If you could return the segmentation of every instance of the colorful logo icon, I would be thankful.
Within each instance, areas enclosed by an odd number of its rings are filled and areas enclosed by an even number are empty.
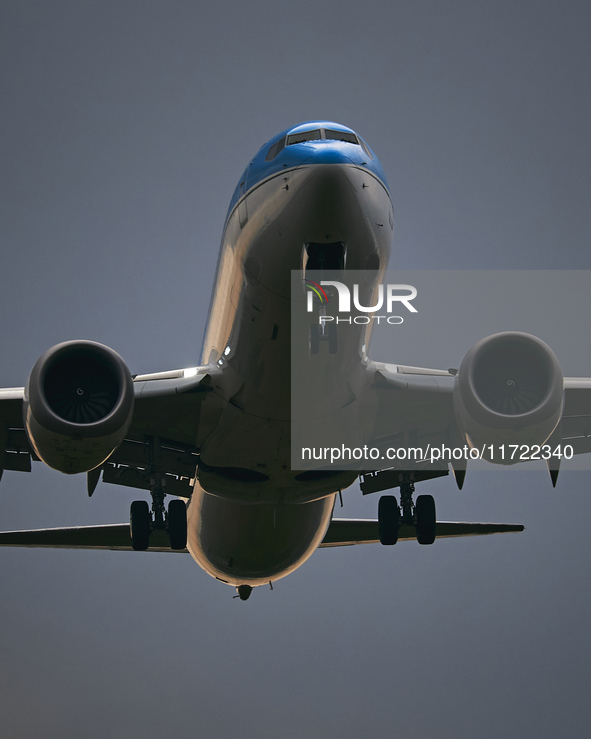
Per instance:
[[[303,279],[303,283],[305,287],[312,291],[317,296],[321,303],[325,304],[329,302],[328,297],[325,291],[321,286],[321,285],[308,279]]]

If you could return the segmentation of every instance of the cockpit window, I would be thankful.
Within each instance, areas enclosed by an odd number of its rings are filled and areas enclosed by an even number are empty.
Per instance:
[[[325,129],[324,133],[326,139],[341,141],[355,144],[359,143],[355,134],[348,132],[333,130]]]
[[[321,140],[322,138],[322,134],[320,129],[311,130],[303,132],[289,135],[287,138],[287,146],[292,145],[310,141]]]
[[[361,139],[360,138],[360,142],[362,147],[364,151],[370,159],[374,158],[367,144]]]
[[[281,152],[285,145],[286,137],[284,137],[271,146],[265,158],[266,161],[269,161],[273,159]]]
[[[282,138],[270,147],[265,157],[265,161],[270,161],[276,158],[286,145],[288,146],[308,142],[326,140],[341,141],[357,145],[361,145],[369,156],[371,155],[362,142],[354,133],[329,129],[315,129],[311,130],[295,133]]]

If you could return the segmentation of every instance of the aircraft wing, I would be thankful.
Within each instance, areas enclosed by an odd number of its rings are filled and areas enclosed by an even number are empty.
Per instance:
[[[377,410],[373,426],[372,437],[367,443],[377,447],[403,447],[419,446],[425,449],[429,443],[436,444],[447,443],[452,438],[456,423],[454,414],[452,394],[455,377],[448,371],[437,370],[379,363],[373,363],[374,379],[371,392],[374,396]]]
[[[31,472],[31,449],[24,428],[22,412],[22,405],[24,394],[24,388],[8,388],[0,390],[0,480],[4,469]]]
[[[217,390],[215,372],[210,366],[190,369],[134,376],[135,405],[133,419],[125,440],[101,467],[88,473],[88,492],[92,495],[101,475],[104,482],[149,490],[151,472],[156,466],[166,480],[168,493],[181,497],[190,497],[198,456],[199,445],[215,426],[224,404]],[[372,387],[377,409],[370,444],[383,447],[418,446],[424,448],[429,444],[455,443],[458,434],[453,405],[454,372],[373,362],[374,379]],[[0,389],[0,478],[4,470],[31,472],[31,461],[37,458],[28,441],[22,418],[23,388]],[[591,378],[564,378],[565,404],[560,430],[564,444],[572,444],[575,454],[591,453]],[[429,478],[447,473],[429,466]]]
[[[105,525],[0,532],[0,547],[54,548],[100,550],[133,551],[128,523]],[[331,523],[320,548],[369,543],[378,543],[378,520],[346,519],[334,519]],[[446,538],[523,531],[523,525],[510,524],[449,522],[437,522],[437,538]],[[166,533],[161,531],[154,531],[150,537],[150,545],[147,551],[172,552]],[[414,527],[402,525],[399,534],[399,541],[417,540]],[[184,549],[176,551],[188,552]]]
[[[565,378],[564,382],[565,388],[565,405],[561,425],[563,443],[572,445],[575,454],[591,453],[591,378]]]
[[[429,445],[452,444],[459,438],[453,406],[453,390],[456,371],[440,370],[379,363],[373,363],[375,374],[372,390],[377,396],[377,414],[371,443],[375,446],[404,446],[408,447],[419,446],[424,449]],[[563,444],[573,445],[574,454],[591,453],[591,378],[564,378],[564,409],[559,428]]]
[[[79,549],[98,550],[133,551],[129,523],[60,528],[0,532],[0,547],[6,547]],[[187,550],[172,550],[166,532],[157,530],[151,533],[149,551],[170,552]]]
[[[103,481],[138,488],[149,489],[149,471],[156,469],[166,478],[168,491],[173,495],[189,497],[191,493],[190,479],[194,477],[198,456],[198,446],[215,424],[223,406],[215,389],[214,374],[209,366],[190,369],[134,376],[134,412],[132,422],[124,441],[101,467],[88,473],[88,493],[92,494],[102,472]],[[0,478],[4,469],[18,471],[31,471],[31,460],[37,460],[34,450],[30,446],[24,427],[22,412],[24,388],[0,389]]]
[[[370,543],[379,543],[378,526],[378,520],[362,519],[333,519],[325,536],[320,546],[321,548]],[[494,534],[498,533],[519,532],[525,530],[523,525],[513,524],[451,522],[436,522],[436,538],[448,538]],[[416,530],[414,526],[400,524],[398,536],[398,541],[407,541],[416,540]],[[0,546],[2,540],[0,535]]]

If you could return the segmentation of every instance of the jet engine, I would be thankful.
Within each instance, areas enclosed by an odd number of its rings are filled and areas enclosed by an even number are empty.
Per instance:
[[[24,424],[31,444],[39,458],[52,468],[68,474],[86,472],[101,465],[123,441],[133,415],[134,397],[133,383],[129,370],[120,356],[109,347],[90,341],[71,341],[54,346],[41,356],[32,369],[25,392],[23,411]]]
[[[509,464],[519,461],[518,455],[513,460],[508,445],[541,445],[546,442],[560,421],[564,402],[563,377],[557,358],[549,347],[535,336],[518,332],[505,332],[492,335],[480,341],[469,350],[462,362],[456,378],[453,395],[454,409],[457,421],[471,448],[477,448],[491,462]],[[502,454],[501,445],[506,445]]]

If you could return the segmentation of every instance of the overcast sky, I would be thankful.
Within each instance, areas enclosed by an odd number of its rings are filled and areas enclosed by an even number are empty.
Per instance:
[[[395,239],[391,269],[591,269],[591,182],[590,59],[591,7],[582,1],[461,0],[266,2],[0,0],[0,257],[0,386],[22,386],[39,355],[58,341],[88,337],[116,348],[135,374],[197,364],[225,213],[239,174],[260,146],[284,127],[313,118],[336,120],[358,131],[378,154],[389,180],[395,212]],[[425,483],[420,492],[435,494],[440,519],[520,522],[527,527],[523,534],[435,542],[431,548],[412,543],[319,551],[297,572],[242,604],[185,555],[29,550],[0,550],[0,730],[9,737],[202,737],[257,739],[396,737],[412,739],[585,736],[590,720],[591,473],[564,473],[555,492],[545,472],[469,473],[462,493],[447,479]],[[6,472],[0,486],[0,529],[124,522],[136,493],[102,483],[89,501],[84,477],[68,478],[37,465],[31,475]],[[376,517],[377,495],[362,499],[356,485],[345,493],[344,516]],[[394,344],[380,338],[373,348],[373,358],[406,363]],[[441,357],[435,345],[429,366],[457,366],[462,357]],[[576,343],[588,341],[566,321],[562,331]]]

